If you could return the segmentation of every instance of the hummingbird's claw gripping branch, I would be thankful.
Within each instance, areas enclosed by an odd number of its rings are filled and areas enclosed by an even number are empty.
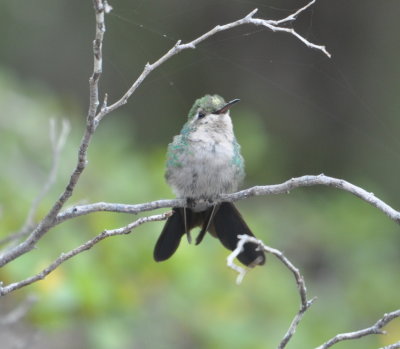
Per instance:
[[[303,12],[315,4],[316,0],[311,1],[300,9],[286,17],[278,20],[269,20],[252,17],[256,14],[257,8],[242,18],[224,25],[218,25],[190,42],[184,43],[180,40],[168,51],[152,64],[147,63],[139,76],[121,98],[108,107],[106,94],[99,111],[99,83],[102,73],[102,47],[105,30],[105,15],[113,9],[106,0],[93,0],[95,16],[95,37],[93,41],[93,71],[89,81],[89,104],[86,128],[79,147],[77,163],[63,192],[43,219],[37,224],[33,224],[25,233],[30,235],[18,245],[0,254],[0,267],[10,262],[33,249],[38,241],[51,229],[57,225],[69,219],[94,212],[107,211],[135,214],[160,208],[173,207],[183,207],[187,204],[184,199],[161,200],[135,205],[125,205],[117,203],[108,203],[102,202],[77,206],[61,211],[72,194],[87,164],[87,151],[96,127],[103,117],[125,104],[150,73],[175,55],[186,49],[195,49],[197,45],[221,31],[225,31],[246,24],[261,25],[275,32],[279,31],[288,33],[309,47],[320,51],[330,58],[330,54],[324,46],[315,44],[309,41],[293,29],[281,25],[295,20]],[[292,179],[280,184],[255,187],[221,197],[219,201],[235,201],[258,195],[285,194],[296,188],[317,185],[324,185],[347,191],[372,205],[383,212],[391,219],[400,225],[400,211],[395,210],[384,202],[363,189],[343,180],[320,175],[318,176],[305,176]],[[4,285],[0,280],[0,296],[7,294],[44,278],[64,262],[89,249],[106,238],[117,235],[128,234],[139,225],[149,222],[163,220],[169,217],[172,213],[168,212],[163,214],[140,218],[124,227],[111,230],[105,230],[97,236],[68,252],[62,254],[47,267],[37,274],[23,280]],[[261,241],[255,240],[265,251],[273,254],[283,262],[294,274],[301,298],[301,306],[284,338],[278,348],[284,348],[294,333],[304,313],[311,305],[315,299],[307,300],[305,284],[303,279],[299,272],[281,252],[266,246]],[[400,309],[385,315],[371,327],[363,330],[337,335],[322,345],[317,349],[326,349],[343,340],[359,338],[371,334],[383,333],[382,327],[394,319],[400,317]],[[232,267],[240,273],[242,279],[248,270],[234,265],[233,260],[240,254],[247,238],[250,242],[252,238],[246,235],[239,242],[238,246],[228,258]],[[60,149],[62,142],[53,137],[53,145]],[[391,349],[400,348],[400,341],[384,348]]]
[[[292,29],[284,27],[279,27],[279,24],[291,20],[310,6],[316,2],[313,0],[307,5],[300,9],[290,16],[277,21],[273,21],[254,18],[252,16],[256,13],[256,9],[246,16],[233,22],[223,25],[219,25],[188,43],[182,44],[179,40],[176,45],[152,64],[147,63],[142,72],[136,80],[121,98],[114,103],[108,106],[104,102],[102,107],[98,110],[100,104],[99,99],[99,83],[102,72],[102,47],[105,30],[105,14],[110,12],[113,8],[104,0],[93,0],[96,21],[95,28],[95,38],[93,42],[93,73],[89,80],[89,105],[87,117],[87,125],[79,148],[77,164],[71,175],[70,179],[63,192],[45,217],[33,230],[26,240],[14,248],[7,251],[0,256],[0,266],[4,265],[33,249],[37,241],[43,237],[53,226],[60,222],[57,218],[59,213],[67,201],[71,196],[78,181],[87,164],[87,150],[99,122],[103,117],[125,104],[134,91],[139,87],[144,80],[150,73],[175,55],[186,49],[193,49],[200,43],[219,32],[231,29],[238,26],[246,24],[263,25],[274,31],[283,31],[292,34],[308,46],[320,50],[329,56],[324,47],[313,44]]]
[[[213,204],[224,201],[229,201],[234,202],[255,196],[268,195],[277,195],[286,194],[297,188],[313,186],[321,186],[333,187],[348,192],[375,207],[386,215],[398,224],[400,224],[400,211],[396,210],[374,195],[367,191],[349,182],[321,174],[319,175],[309,175],[292,178],[282,183],[262,186],[257,186],[242,190],[235,193],[221,195]],[[170,199],[168,200],[158,200],[146,203],[129,205],[125,204],[100,202],[91,204],[74,206],[59,213],[55,224],[59,224],[65,221],[79,216],[102,211],[136,214],[161,208],[178,207],[183,207],[191,204],[186,199]]]

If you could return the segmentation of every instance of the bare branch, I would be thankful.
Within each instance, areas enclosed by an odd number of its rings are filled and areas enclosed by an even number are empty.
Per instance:
[[[20,304],[9,312],[9,313],[5,315],[0,318],[0,325],[11,325],[16,323],[26,316],[26,315],[33,305],[37,301],[37,297],[33,295],[28,295],[26,299]]]
[[[301,275],[299,271],[282,252],[266,245],[260,240],[248,235],[238,235],[239,240],[236,249],[227,257],[227,265],[239,273],[236,282],[238,285],[242,281],[248,269],[239,266],[234,263],[234,259],[242,252],[244,244],[249,242],[257,244],[263,251],[274,255],[291,271],[295,279],[300,298],[300,308],[290,324],[289,328],[278,346],[278,349],[284,349],[294,334],[305,313],[316,299],[315,297],[310,300],[307,299],[307,291],[303,276]]]
[[[238,235],[239,241],[238,241],[236,249],[234,250],[228,255],[227,260],[227,266],[234,270],[238,273],[238,275],[236,279],[236,284],[239,285],[243,280],[248,270],[244,267],[237,265],[234,261],[243,250],[244,249],[244,245],[248,242],[247,237],[250,237],[247,235]]]
[[[383,201],[375,196],[374,194],[344,180],[331,177],[321,174],[319,175],[307,175],[290,179],[283,183],[274,185],[264,186],[257,186],[231,194],[222,195],[220,199],[222,201],[235,201],[247,198],[247,197],[265,195],[272,195],[290,193],[291,190],[302,187],[316,186],[319,185],[331,187],[346,191],[365,201],[378,209],[387,215],[391,219],[400,225],[400,212],[394,209]]]
[[[378,348],[381,349],[399,349],[400,347],[400,341],[397,342],[392,344],[384,347]]]
[[[107,10],[108,13],[112,8],[103,0],[93,0],[96,16],[95,39],[93,43],[93,50],[94,62],[93,73],[89,81],[89,107],[86,128],[78,152],[78,160],[75,168],[72,173],[69,181],[65,189],[48,213],[30,234],[27,239],[4,253],[0,257],[0,267],[6,264],[33,249],[36,243],[54,224],[57,215],[67,201],[72,195],[74,189],[87,163],[87,150],[96,127],[95,117],[99,103],[98,94],[98,84],[102,71],[102,44],[105,31],[104,14]]]
[[[164,220],[170,216],[173,212],[167,212],[162,214],[145,217],[140,218],[124,227],[110,230],[105,230],[92,239],[66,253],[62,253],[54,262],[37,274],[24,280],[0,287],[0,296],[3,296],[13,291],[43,279],[60,265],[76,255],[88,250],[101,241],[112,236],[129,234],[135,228],[145,223]]]
[[[236,21],[223,25],[218,25],[201,36],[186,44],[182,44],[180,40],[165,54],[152,64],[148,63],[145,66],[143,71],[124,95],[112,105],[107,106],[107,94],[105,97],[102,105],[99,111],[99,82],[102,72],[102,48],[105,29],[105,13],[109,13],[113,8],[104,0],[92,0],[95,12],[96,21],[95,32],[95,38],[93,42],[93,55],[94,59],[92,75],[89,80],[89,104],[86,128],[79,148],[77,164],[64,191],[44,218],[33,230],[25,241],[3,253],[0,257],[0,267],[6,264],[33,249],[37,241],[50,229],[56,224],[58,214],[67,201],[71,196],[79,179],[87,164],[87,151],[93,135],[100,121],[106,115],[125,104],[132,94],[148,75],[166,61],[183,50],[190,49],[194,49],[198,44],[219,32],[227,30],[245,24],[262,25],[274,31],[279,31],[286,32],[293,35],[298,39],[311,48],[318,49],[330,57],[329,53],[325,49],[325,47],[313,44],[299,34],[294,29],[278,26],[283,23],[291,21],[316,2],[314,0],[291,15],[278,21],[261,19],[253,17],[257,10],[255,9],[246,16]]]
[[[400,309],[390,313],[384,314],[384,316],[380,319],[371,327],[356,331],[336,335],[331,339],[326,342],[317,348],[315,349],[326,349],[334,345],[339,342],[347,340],[358,339],[369,335],[376,334],[385,334],[385,331],[382,330],[382,328],[394,319],[400,317]],[[392,349],[400,347],[400,341],[391,345],[387,346],[381,349]]]
[[[55,119],[50,119],[50,132],[49,136],[51,141],[52,147],[52,163],[50,172],[45,184],[41,192],[38,196],[34,201],[28,215],[27,222],[24,224],[31,226],[33,222],[37,209],[40,203],[47,194],[56,181],[59,166],[60,154],[66,142],[68,135],[70,131],[70,124],[68,120],[64,119],[62,121],[61,131],[57,132],[57,127]]]
[[[126,205],[115,203],[98,203],[77,206],[61,211],[67,201],[72,195],[76,185],[87,164],[87,151],[96,128],[103,117],[125,104],[148,75],[166,61],[184,50],[195,49],[197,45],[216,34],[246,24],[263,26],[274,32],[284,32],[292,35],[308,47],[323,52],[326,56],[331,57],[325,46],[314,44],[293,29],[281,25],[295,20],[302,13],[315,4],[316,0],[312,0],[306,5],[288,16],[278,20],[268,20],[254,17],[258,9],[253,10],[246,16],[236,21],[215,27],[197,38],[187,43],[183,43],[179,40],[171,49],[153,63],[147,63],[139,76],[121,98],[109,106],[105,95],[100,109],[99,84],[102,73],[102,48],[105,29],[105,14],[113,10],[106,0],[92,0],[95,11],[96,20],[95,37],[93,43],[93,72],[89,80],[89,105],[85,130],[80,144],[77,162],[65,189],[41,222],[35,227],[33,221],[40,203],[55,181],[58,164],[59,154],[67,136],[69,127],[64,123],[60,135],[56,136],[54,122],[52,126],[51,137],[53,152],[53,163],[46,184],[33,203],[21,232],[2,240],[0,244],[19,238],[31,232],[27,239],[0,256],[0,267],[33,249],[36,243],[49,229],[69,219],[94,212],[105,211],[128,213],[135,214],[160,208],[186,205],[185,200],[161,200],[135,205]],[[235,201],[254,196],[288,193],[295,188],[319,185],[330,186],[349,192],[384,212],[391,219],[400,224],[400,213],[367,191],[350,183],[340,179],[320,175],[293,178],[281,184],[255,187],[231,194],[222,195],[218,201]],[[242,250],[245,243],[250,242],[258,244],[265,252],[275,255],[292,273],[296,282],[300,298],[300,309],[294,317],[278,348],[283,349],[289,343],[305,313],[316,299],[308,300],[306,286],[303,278],[298,269],[278,250],[267,246],[255,238],[241,235],[236,249],[228,256],[228,265],[239,272],[237,283],[241,282],[247,270],[235,264],[234,260]],[[4,286],[0,283],[0,296],[4,295],[43,279],[63,263],[81,253],[88,250],[101,241],[112,236],[128,234],[139,225],[149,222],[164,220],[171,215],[171,211],[167,213],[140,218],[124,227],[110,230],[105,230],[90,240],[70,251],[62,254],[38,274]],[[371,327],[357,331],[337,335],[316,349],[326,349],[341,341],[360,338],[372,334],[384,334],[382,329],[387,323],[400,316],[400,310],[386,314]],[[0,320],[1,324],[13,323],[24,315],[29,306],[28,301]],[[398,342],[380,349],[391,349],[400,348],[400,342]]]
[[[280,20],[269,20],[258,18],[253,18],[258,9],[255,9],[246,16],[233,22],[222,25],[217,25],[214,28],[188,43],[181,43],[180,39],[169,51],[152,64],[148,63],[145,66],[143,71],[137,79],[120,99],[113,104],[107,107],[102,109],[96,117],[97,121],[100,121],[104,116],[125,104],[133,93],[148,75],[166,61],[182,51],[188,49],[195,49],[197,45],[212,36],[222,31],[224,31],[243,25],[250,24],[258,26],[264,26],[275,32],[285,32],[294,36],[306,45],[306,46],[320,51],[330,58],[331,56],[327,51],[325,46],[317,45],[312,43],[299,34],[292,28],[282,27],[280,25],[286,22],[293,21],[299,14],[303,12],[315,3],[316,0],[312,0],[311,2],[294,13]]]
[[[158,200],[146,203],[138,204],[130,204],[112,203],[100,202],[91,204],[74,206],[63,211],[59,213],[56,220],[56,224],[59,224],[67,220],[80,216],[96,212],[112,212],[132,214],[137,214],[143,212],[150,211],[161,208],[182,207],[186,204],[186,200],[182,199],[170,199],[168,200]]]
[[[294,13],[280,20],[275,21],[275,25],[279,25],[285,23],[285,22],[294,21],[301,12],[303,12],[310,7],[316,2],[316,0],[312,0],[312,1]],[[330,57],[329,54],[328,56]]]
[[[70,124],[68,120],[64,119],[62,121],[61,131],[57,132],[57,127],[55,119],[50,119],[49,136],[51,144],[52,156],[51,164],[49,173],[40,192],[34,200],[31,205],[25,221],[22,227],[19,231],[8,236],[0,241],[0,245],[19,239],[27,235],[35,227],[34,220],[36,214],[39,206],[43,199],[48,193],[56,181],[59,165],[60,155],[70,131]]]
[[[293,273],[300,296],[300,308],[298,312],[295,316],[288,330],[282,340],[278,345],[278,349],[284,349],[294,334],[304,314],[317,298],[307,299],[307,291],[303,276],[302,276],[297,268],[286,258],[282,252],[278,250],[265,245],[262,241],[248,235],[238,235],[239,240],[236,249],[227,257],[227,265],[239,273],[235,283],[240,284],[248,270],[234,263],[234,259],[242,252],[244,245],[249,242],[257,244],[263,251],[274,255]],[[326,349],[342,341],[361,338],[368,335],[375,334],[384,334],[383,327],[396,318],[400,317],[400,309],[389,313],[387,313],[372,326],[361,330],[340,334],[337,335],[320,346],[315,349]],[[400,342],[398,342],[380,349],[393,349],[400,348]]]
[[[400,225],[400,213],[373,194],[359,187],[344,180],[322,175],[307,175],[290,179],[280,184],[253,187],[231,194],[225,194],[220,197],[219,201],[239,201],[254,196],[288,194],[292,190],[297,188],[321,185],[335,188],[346,191],[365,201],[378,209],[384,213],[391,219]],[[135,214],[160,208],[179,207],[183,207],[187,202],[182,199],[174,199],[170,200],[161,200],[140,204],[130,205],[126,204],[101,202],[85,205],[74,206],[59,213],[56,220],[56,225],[69,219],[95,212],[103,211],[124,213]]]
[[[112,9],[106,1],[100,0],[93,0],[94,10],[95,8],[96,23],[96,27],[95,38],[93,42],[93,71],[92,75],[89,80],[90,94],[89,108],[88,115],[88,122],[87,127],[90,128],[92,133],[94,132],[95,126],[93,122],[96,115],[97,109],[99,105],[99,88],[98,84],[102,73],[102,48],[105,30],[105,23],[104,14],[109,13]]]

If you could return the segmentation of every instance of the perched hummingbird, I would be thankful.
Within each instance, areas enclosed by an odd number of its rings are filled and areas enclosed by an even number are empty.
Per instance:
[[[168,146],[167,160],[166,179],[178,198],[186,199],[187,206],[183,208],[173,207],[173,215],[168,218],[154,249],[154,260],[163,261],[172,256],[178,247],[182,236],[186,234],[190,244],[191,240],[190,231],[198,225],[201,229],[196,239],[196,245],[200,243],[207,231],[213,236],[218,238],[224,246],[230,250],[235,250],[238,240],[238,235],[245,234],[253,236],[251,231],[232,202],[221,202],[213,204],[221,194],[231,193],[237,190],[239,183],[244,179],[244,161],[240,151],[240,147],[234,135],[232,122],[228,111],[240,99],[235,99],[227,103],[219,95],[207,95],[196,100],[188,115],[188,119],[181,131]],[[253,266],[265,263],[265,256],[263,252],[258,250],[256,245],[248,242],[237,258],[246,266]]]

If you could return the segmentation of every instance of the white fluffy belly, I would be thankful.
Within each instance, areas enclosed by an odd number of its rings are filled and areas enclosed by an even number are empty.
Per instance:
[[[210,200],[223,193],[228,193],[236,190],[239,183],[238,170],[232,161],[234,156],[232,143],[227,142],[206,144],[203,142],[195,142],[190,148],[180,159],[181,167],[169,168],[167,178],[168,182],[171,186],[178,197],[183,198],[203,199]]]

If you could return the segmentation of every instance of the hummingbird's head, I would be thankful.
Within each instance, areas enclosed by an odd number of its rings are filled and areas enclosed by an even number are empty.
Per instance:
[[[231,106],[239,101],[239,99],[235,99],[229,102],[225,102],[225,101],[221,96],[217,95],[205,95],[205,96],[196,100],[191,109],[188,116],[188,123],[193,127],[197,129],[200,128],[209,128],[222,131],[227,127],[231,129],[232,127],[229,115],[229,110]]]

